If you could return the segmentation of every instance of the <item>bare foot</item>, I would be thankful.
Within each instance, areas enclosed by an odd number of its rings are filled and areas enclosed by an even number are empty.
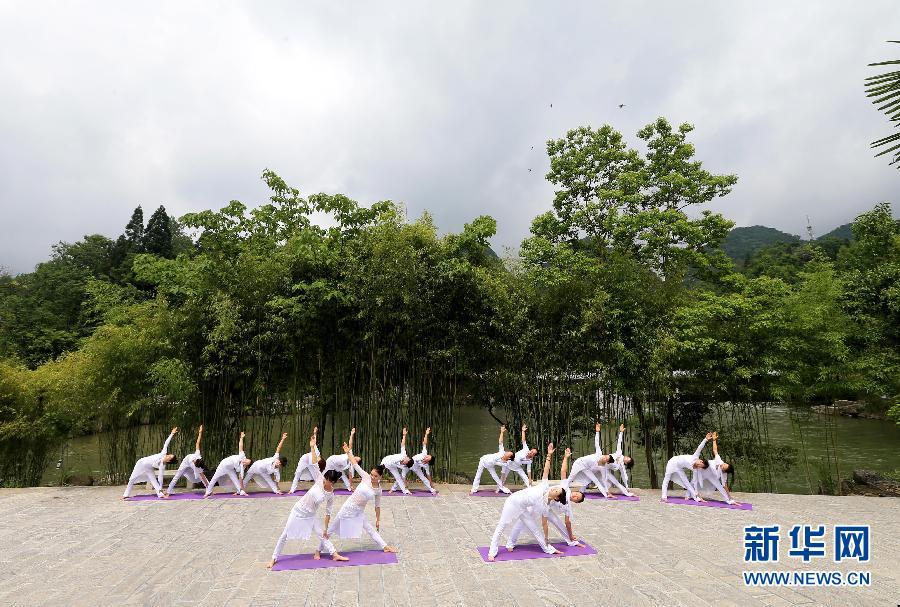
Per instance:
[[[397,551],[398,550],[394,547],[389,545],[384,547],[383,551],[386,553],[396,553]]]
[[[513,552],[514,548],[515,547],[511,547],[507,546],[506,548],[508,552]]]
[[[320,552],[318,551],[316,551],[313,556],[313,559],[316,560],[320,560],[321,556]]]
[[[344,562],[349,561],[349,558],[344,556],[337,553],[336,552],[333,556],[332,554],[332,560],[335,561],[342,561]]]
[[[165,494],[158,496],[160,499],[169,499],[171,495],[163,493]]]
[[[267,569],[271,569],[274,565],[276,562],[276,560],[271,560],[266,566]]]
[[[488,555],[488,561],[490,562],[494,562],[496,557]]]

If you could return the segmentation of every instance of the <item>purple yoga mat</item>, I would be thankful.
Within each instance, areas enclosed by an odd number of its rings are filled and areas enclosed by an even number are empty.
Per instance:
[[[536,544],[517,545],[513,552],[508,552],[505,547],[501,546],[494,562],[512,561],[545,558],[559,558],[571,556],[581,556],[596,555],[596,550],[586,543],[583,547],[573,546],[571,547],[563,542],[551,544],[563,553],[562,555],[553,555],[544,553],[540,546]],[[478,547],[477,549],[484,562],[488,562],[488,555],[489,547]]]
[[[160,501],[197,500],[203,499],[204,494],[196,492],[174,493],[168,499],[160,498],[153,494],[143,494],[130,497],[127,501]],[[217,493],[213,493],[209,499],[240,499],[263,498],[298,497],[300,493],[278,495],[270,492],[249,492],[247,496],[236,496],[229,492]]]
[[[698,502],[685,498],[677,498],[669,497],[665,502],[671,504],[723,508],[727,509],[746,510],[752,510],[752,504],[748,503],[742,503],[731,505],[720,501],[708,500],[704,502]]]
[[[381,550],[371,550],[342,553],[348,557],[350,561],[333,561],[328,554],[322,554],[321,560],[315,560],[311,554],[282,555],[271,569],[274,571],[316,569],[336,567],[348,567],[381,564],[381,565],[398,563],[397,553],[386,553]]]
[[[616,494],[612,495],[608,498],[599,493],[585,493],[585,499],[594,500],[617,501],[630,501],[632,502],[639,501],[639,497],[635,495],[633,496],[628,496]]]
[[[433,494],[426,490],[411,490],[411,494],[407,495],[398,490],[390,494],[387,490],[383,490],[382,495],[384,497],[391,497],[395,496],[406,497],[436,497],[436,494]]]
[[[474,493],[470,493],[469,495],[475,497],[507,497],[507,494],[500,492],[496,492],[492,490],[480,490]]]

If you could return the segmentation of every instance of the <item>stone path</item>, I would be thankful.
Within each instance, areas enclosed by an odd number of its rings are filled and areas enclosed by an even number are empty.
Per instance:
[[[753,501],[753,512],[660,504],[657,492],[638,490],[641,502],[588,501],[576,507],[575,531],[598,550],[597,556],[484,564],[474,548],[488,544],[503,501],[498,498],[470,498],[464,486],[444,485],[438,498],[383,498],[382,533],[388,542],[400,546],[399,564],[310,571],[268,572],[264,567],[295,499],[291,498],[124,503],[119,499],[121,487],[0,489],[0,605],[351,605],[445,606],[632,605],[896,605],[900,604],[900,501],[887,498],[808,496],[767,494],[737,495],[736,499]],[[868,524],[872,526],[872,559],[867,565],[832,563],[830,541],[828,557],[807,565],[787,556],[787,528],[798,523],[830,525],[837,524]],[[870,570],[873,582],[869,588],[756,588],[743,586],[742,570]],[[743,561],[743,525],[782,525],[781,563],[746,567]],[[312,551],[312,543],[288,542],[286,553]],[[369,542],[335,540],[344,551],[367,547]]]

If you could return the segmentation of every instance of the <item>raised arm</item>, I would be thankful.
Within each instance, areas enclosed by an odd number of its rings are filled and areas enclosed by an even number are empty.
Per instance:
[[[617,441],[616,453],[620,455],[622,454],[623,444],[623,439],[625,427],[624,424],[620,424],[618,436]]]
[[[357,474],[359,474],[362,482],[365,482],[371,485],[372,482],[371,475],[362,468],[356,461],[352,451],[348,448],[347,454],[348,458],[353,470],[355,470]]]
[[[431,432],[431,428],[429,426],[425,431],[422,442],[422,448],[421,455],[423,456],[428,454],[427,449],[428,442],[429,436]]]
[[[244,453],[243,443],[245,435],[245,432],[241,431],[239,437],[239,446],[238,453]]]
[[[281,439],[276,448],[275,452],[276,454],[280,454],[281,449],[285,440],[287,440],[286,439],[288,435],[285,431],[285,433],[282,433]]]
[[[506,426],[501,424],[498,442],[499,446],[498,450],[501,451],[504,449],[504,437],[506,430]]]
[[[352,452],[354,436],[356,431],[357,430],[354,426],[351,430],[349,439],[348,444],[350,451]]]
[[[198,434],[195,446],[195,451],[200,451],[200,448],[203,430],[203,426],[201,423],[198,430]]]
[[[549,479],[550,470],[552,461],[552,456],[554,452],[554,448],[553,443],[549,443],[547,449],[547,455],[545,461],[542,477],[542,481],[547,482]]]
[[[168,448],[170,444],[172,439],[178,431],[178,427],[173,427],[169,435],[166,439],[160,453],[164,457],[168,452]]]
[[[521,439],[522,449],[528,449],[526,437],[527,425],[523,424],[522,426],[521,433]]]
[[[703,439],[696,450],[693,455],[694,458],[699,458],[708,440],[712,439],[712,433],[707,433],[706,437]]]
[[[714,456],[714,457],[718,457],[717,440],[717,432],[713,432],[712,435],[712,448]]]
[[[595,423],[595,453],[598,455],[602,455],[602,448],[600,442],[600,437],[601,423]]]
[[[562,462],[561,469],[561,480],[565,481],[568,477],[568,461],[571,455],[571,449],[567,447],[564,453],[564,458]]]
[[[405,447],[408,430],[405,426],[402,431],[401,446],[400,454],[401,453],[405,458],[406,454],[406,447]]]

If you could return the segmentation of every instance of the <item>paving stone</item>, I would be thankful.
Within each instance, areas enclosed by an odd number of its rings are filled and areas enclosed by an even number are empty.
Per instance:
[[[655,492],[638,490],[641,502],[609,503],[590,501],[576,506],[575,532],[599,551],[597,556],[484,564],[474,548],[488,544],[504,499],[468,497],[466,486],[444,485],[438,498],[385,497],[382,502],[382,535],[400,548],[397,565],[271,573],[264,567],[295,499],[290,498],[130,503],[119,500],[121,487],[0,489],[0,605],[252,605],[263,607],[282,605],[426,606],[473,605],[477,607],[597,604],[623,605],[833,605],[841,607],[897,603],[900,592],[900,502],[890,499],[762,494],[737,496],[755,503],[752,512],[660,504]],[[866,564],[833,564],[830,559],[807,565],[786,557],[786,529],[797,523],[872,525],[872,560]],[[873,577],[870,588],[809,588],[745,587],[741,575],[742,570],[868,570]],[[783,530],[781,563],[751,568],[743,562],[743,526],[752,524],[780,524]],[[334,540],[342,552],[375,548],[369,540]],[[285,552],[309,552],[313,543],[292,541]]]

